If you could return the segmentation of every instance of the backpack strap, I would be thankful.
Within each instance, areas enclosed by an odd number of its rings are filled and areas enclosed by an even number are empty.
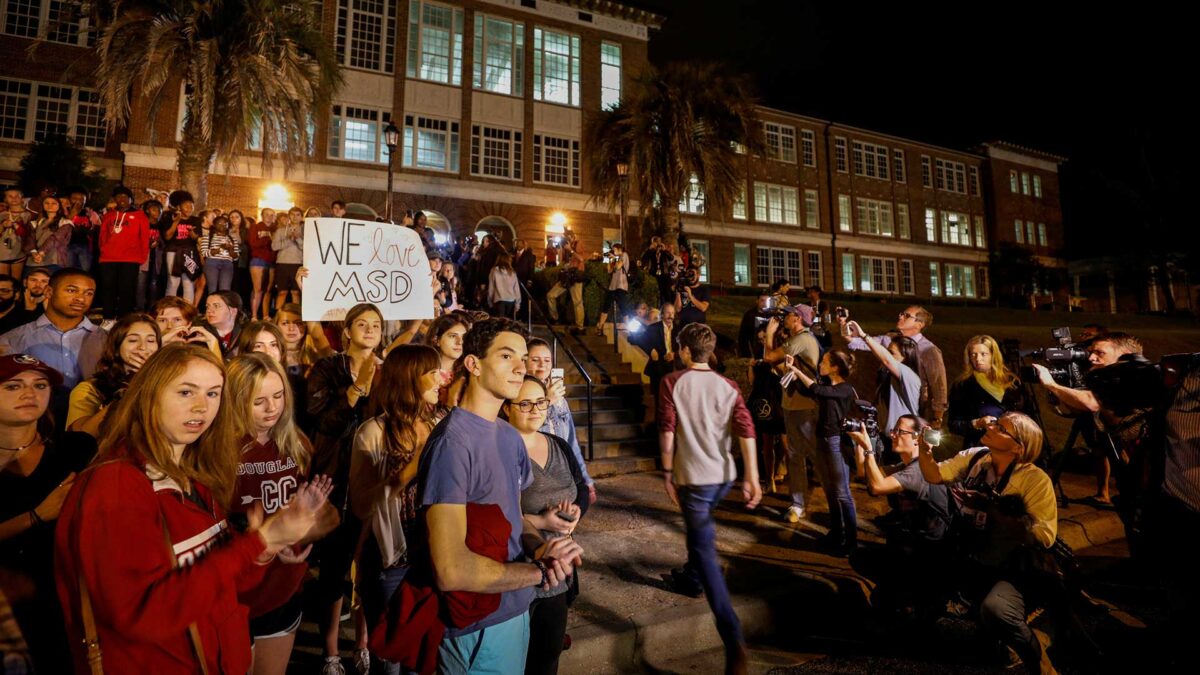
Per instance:
[[[188,627],[189,638],[202,675],[208,675],[208,671],[202,643],[197,624],[193,621]],[[164,540],[169,558],[173,569],[179,569],[178,559],[174,551],[174,548],[166,522],[165,517],[161,522]]]

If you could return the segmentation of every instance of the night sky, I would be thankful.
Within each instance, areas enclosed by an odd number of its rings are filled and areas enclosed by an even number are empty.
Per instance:
[[[1180,221],[1195,229],[1195,210],[1182,207],[1199,178],[1195,132],[1196,37],[1188,27],[1192,23],[1174,10],[1155,11],[1145,2],[1116,11],[1073,3],[998,3],[983,12],[973,3],[909,3],[812,2],[801,0],[635,0],[631,3],[667,16],[663,28],[651,35],[651,60],[658,65],[673,60],[718,60],[752,77],[762,104],[964,150],[986,140],[1003,140],[1069,157],[1063,172],[1063,199],[1071,258],[1128,251],[1128,233],[1146,222],[1177,232]]]

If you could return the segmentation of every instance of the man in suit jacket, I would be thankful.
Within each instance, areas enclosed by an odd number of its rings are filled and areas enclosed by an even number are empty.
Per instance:
[[[650,378],[651,390],[657,395],[659,384],[664,376],[673,370],[676,356],[674,343],[677,332],[675,328],[676,310],[674,304],[664,304],[661,311],[661,320],[646,327],[644,336],[641,342],[649,357],[643,373]]]
[[[535,254],[524,239],[518,239],[515,243],[515,252],[513,256],[513,267],[521,284],[527,286],[531,283],[534,275],[536,260]]]

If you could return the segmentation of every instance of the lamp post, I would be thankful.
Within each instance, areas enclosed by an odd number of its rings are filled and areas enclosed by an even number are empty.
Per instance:
[[[389,223],[393,223],[393,188],[394,166],[394,153],[399,143],[400,130],[395,126],[394,122],[389,121],[383,132],[384,136],[384,142],[388,149],[387,178],[387,195],[385,209],[385,218]]]
[[[626,190],[628,179],[629,165],[625,162],[617,162],[616,169],[619,178],[620,190],[620,219],[619,223],[620,233],[620,241],[623,247],[627,245],[624,235],[625,234],[626,214]]]

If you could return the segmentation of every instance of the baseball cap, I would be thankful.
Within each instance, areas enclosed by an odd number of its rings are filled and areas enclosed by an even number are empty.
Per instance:
[[[800,317],[801,321],[804,326],[811,326],[814,320],[814,313],[812,308],[807,305],[789,305],[782,308],[784,312],[796,315]]]
[[[62,375],[56,370],[33,356],[25,354],[11,354],[0,357],[0,382],[7,381],[24,372],[31,371],[36,371],[42,374],[49,380],[51,385],[55,387],[61,386],[63,381]]]

